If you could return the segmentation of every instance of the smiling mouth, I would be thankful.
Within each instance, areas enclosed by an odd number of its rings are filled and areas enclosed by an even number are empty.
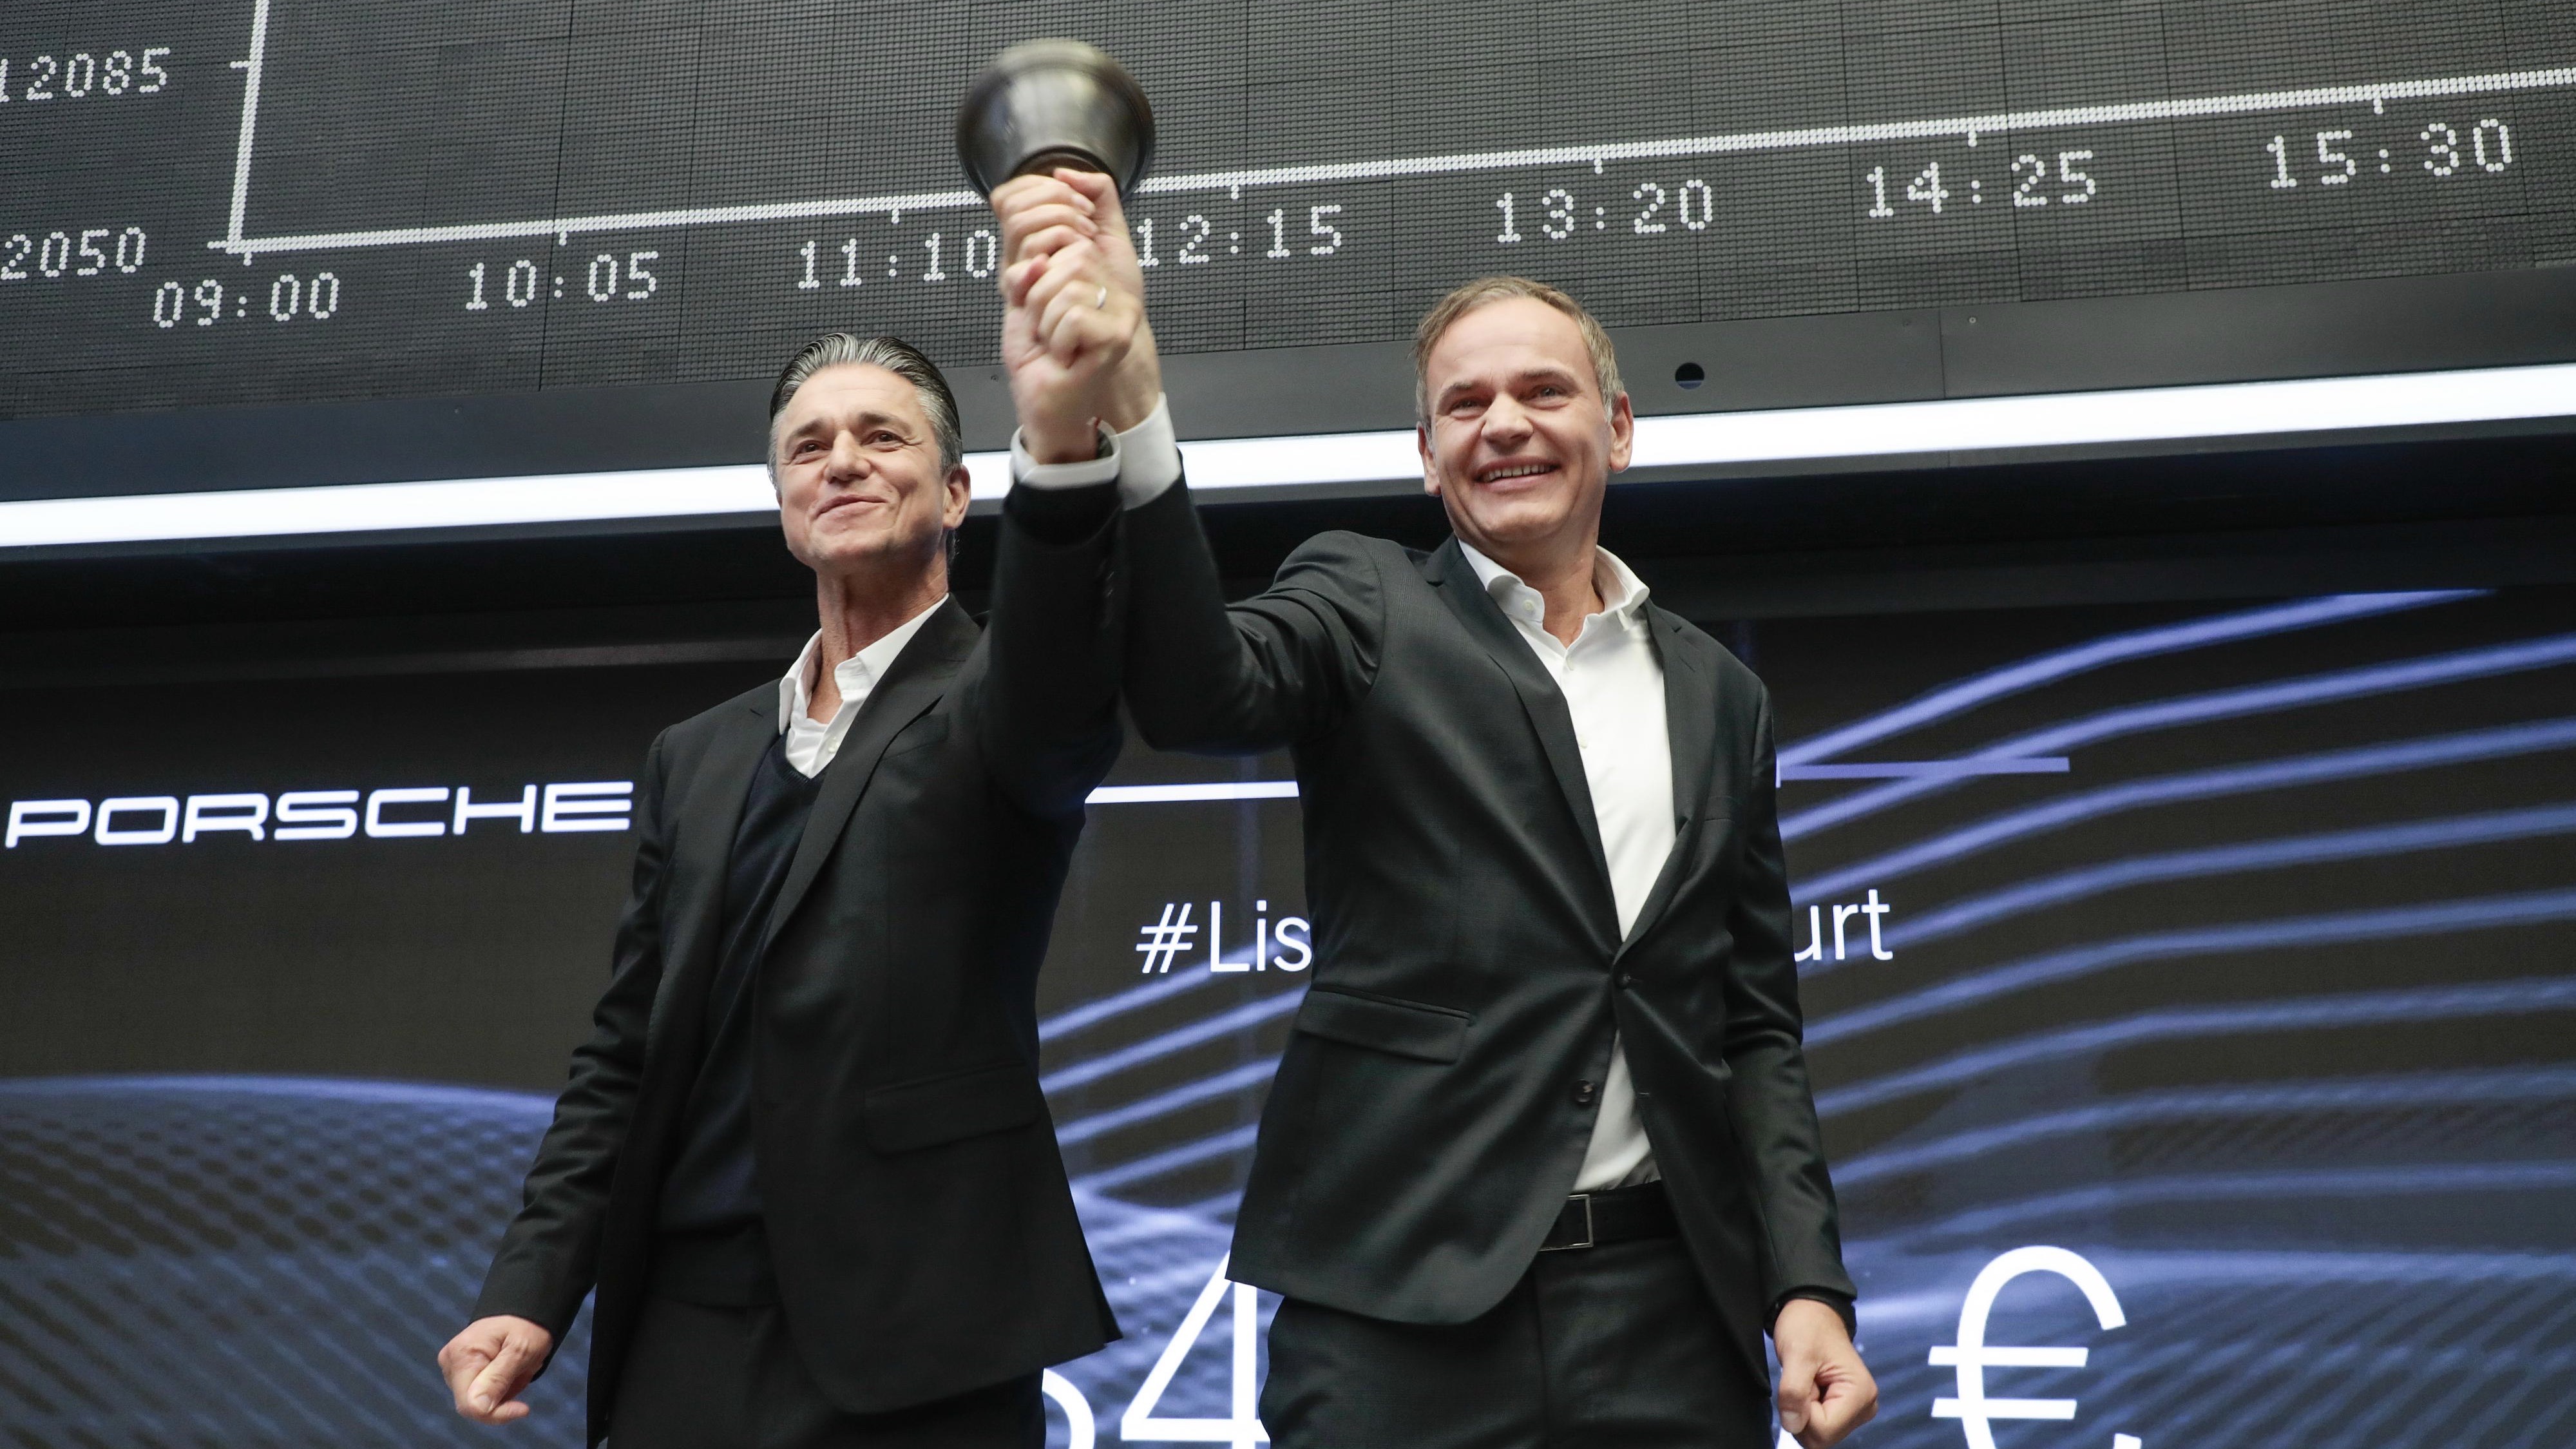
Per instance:
[[[844,495],[825,504],[815,512],[814,516],[818,518],[840,509],[856,506],[879,503],[884,501],[860,495]]]
[[[1474,475],[1475,482],[1482,484],[1536,476],[1557,471],[1557,465],[1549,462],[1532,461],[1498,465],[1478,470]]]

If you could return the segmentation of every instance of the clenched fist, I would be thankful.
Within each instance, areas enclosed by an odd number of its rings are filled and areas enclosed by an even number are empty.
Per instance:
[[[453,1395],[458,1414],[484,1424],[506,1424],[526,1416],[531,1409],[518,1399],[546,1362],[553,1346],[553,1334],[531,1320],[501,1314],[469,1324],[441,1350],[437,1360]]]
[[[991,204],[1003,229],[1000,286],[1005,308],[1001,351],[1026,445],[1038,462],[1076,462],[1094,456],[1096,425],[1124,431],[1150,413],[1161,390],[1159,364],[1145,317],[1142,274],[1113,181],[1100,173],[1061,169],[1050,175],[1017,177],[994,190]]]
[[[1839,1314],[1823,1303],[1795,1298],[1783,1306],[1773,1327],[1774,1344],[1782,1366],[1776,1402],[1781,1425],[1806,1449],[1829,1449],[1876,1414],[1878,1388],[1853,1344]]]

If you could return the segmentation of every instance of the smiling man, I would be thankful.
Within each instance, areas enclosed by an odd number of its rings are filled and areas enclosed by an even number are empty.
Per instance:
[[[1014,496],[1004,513],[991,628],[983,629],[949,596],[949,540],[970,502],[955,403],[935,365],[899,340],[827,334],[787,363],[773,395],[770,458],[788,550],[815,573],[820,628],[784,675],[669,730],[652,747],[639,793],[637,861],[608,985],[470,1323],[439,1356],[461,1415],[506,1424],[595,1283],[588,1437],[632,1449],[1037,1449],[1044,1436],[1040,1371],[1117,1337],[1078,1224],[1038,1081],[1033,985],[1087,796],[1117,754],[1115,604],[1101,587],[1118,501],[1108,483]],[[1012,308],[1003,341],[1024,421],[1089,456],[1101,387],[1136,336],[1142,304],[1123,291],[1114,306],[1097,256],[1059,250],[1036,300],[1074,296],[1080,307]]]
[[[1292,749],[1300,784],[1317,962],[1266,1106],[1229,1275],[1280,1292],[1261,1418],[1283,1449],[1511,1449],[1559,1445],[1768,1449],[1771,1413],[1809,1449],[1832,1445],[1874,1412],[1877,1391],[1850,1338],[1852,1300],[1806,1070],[1775,796],[1771,713],[1762,683],[1702,631],[1651,603],[1644,583],[1597,542],[1607,480],[1629,460],[1634,423],[1607,334],[1570,296],[1524,278],[1492,277],[1461,287],[1429,311],[1416,335],[1420,456],[1455,536],[1428,554],[1348,533],[1323,534],[1293,553],[1268,591],[1229,608],[1178,468],[1166,410],[1117,440],[1130,567],[1126,693],[1138,730],[1157,747],[1223,753]],[[1761,1341],[1767,1330],[1783,1366],[1774,1400]]]

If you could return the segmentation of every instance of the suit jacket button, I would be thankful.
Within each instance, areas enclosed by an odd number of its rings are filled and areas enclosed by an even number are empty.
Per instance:
[[[1616,984],[1619,989],[1630,990],[1635,987],[1635,979],[1631,973],[1620,973],[1616,979]]]
[[[1597,1084],[1589,1080],[1581,1080],[1575,1084],[1572,1095],[1574,1103],[1579,1106],[1591,1106],[1597,1095]]]

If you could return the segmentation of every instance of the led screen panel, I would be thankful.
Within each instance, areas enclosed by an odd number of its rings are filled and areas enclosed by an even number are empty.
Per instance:
[[[2549,0],[2344,5],[2318,0],[2041,0],[2012,4],[1588,4],[1577,19],[1544,6],[1341,0],[1153,6],[1076,3],[870,7],[553,0],[426,6],[305,0],[131,1],[111,7],[14,6],[0,20],[0,144],[14,160],[0,200],[0,417],[763,380],[798,342],[828,326],[899,332],[970,371],[993,358],[995,231],[954,160],[953,105],[982,61],[1031,33],[1080,34],[1126,59],[1156,103],[1162,149],[1131,217],[1164,350],[1180,360],[1255,354],[1296,376],[1335,365],[1298,349],[1396,343],[1430,299],[1467,276],[1508,269],[1566,283],[1616,328],[1781,319],[1761,349],[1795,405],[1954,390],[2098,386],[2106,337],[2197,319],[2154,348],[2202,351],[2145,382],[2538,360],[2507,332],[2576,249],[2576,22]],[[1363,422],[1306,408],[1285,388],[1267,418],[1190,420],[1217,436],[1341,431]],[[2437,293],[2301,293],[2370,278],[2487,278]],[[2021,331],[2015,307],[2165,297],[2182,307],[2068,312]],[[2192,299],[2249,289],[2275,300],[2196,311]],[[2353,351],[2403,300],[2401,337]],[[1715,405],[1664,384],[1650,409]]]
[[[1994,1443],[2554,1449],[2572,1433],[2576,1070],[2576,591],[2535,589],[1769,621],[1717,630],[1773,687],[1810,1056],[1883,1412],[1867,1441],[1910,1449]],[[430,1358],[466,1309],[599,984],[630,849],[622,789],[656,728],[760,679],[753,664],[194,685],[184,725],[97,690],[12,691],[0,775],[18,836],[0,855],[10,966],[0,979],[0,1406],[32,1443],[481,1442],[447,1410]],[[1237,1421],[1232,1336],[1272,1306],[1219,1277],[1265,1084],[1313,973],[1294,800],[1282,760],[1203,761],[1132,752],[1091,814],[1041,988],[1044,1082],[1097,1261],[1128,1338],[1057,1374],[1054,1443],[1175,1435],[1172,1420]],[[540,1381],[528,1442],[578,1442],[579,1351]]]

